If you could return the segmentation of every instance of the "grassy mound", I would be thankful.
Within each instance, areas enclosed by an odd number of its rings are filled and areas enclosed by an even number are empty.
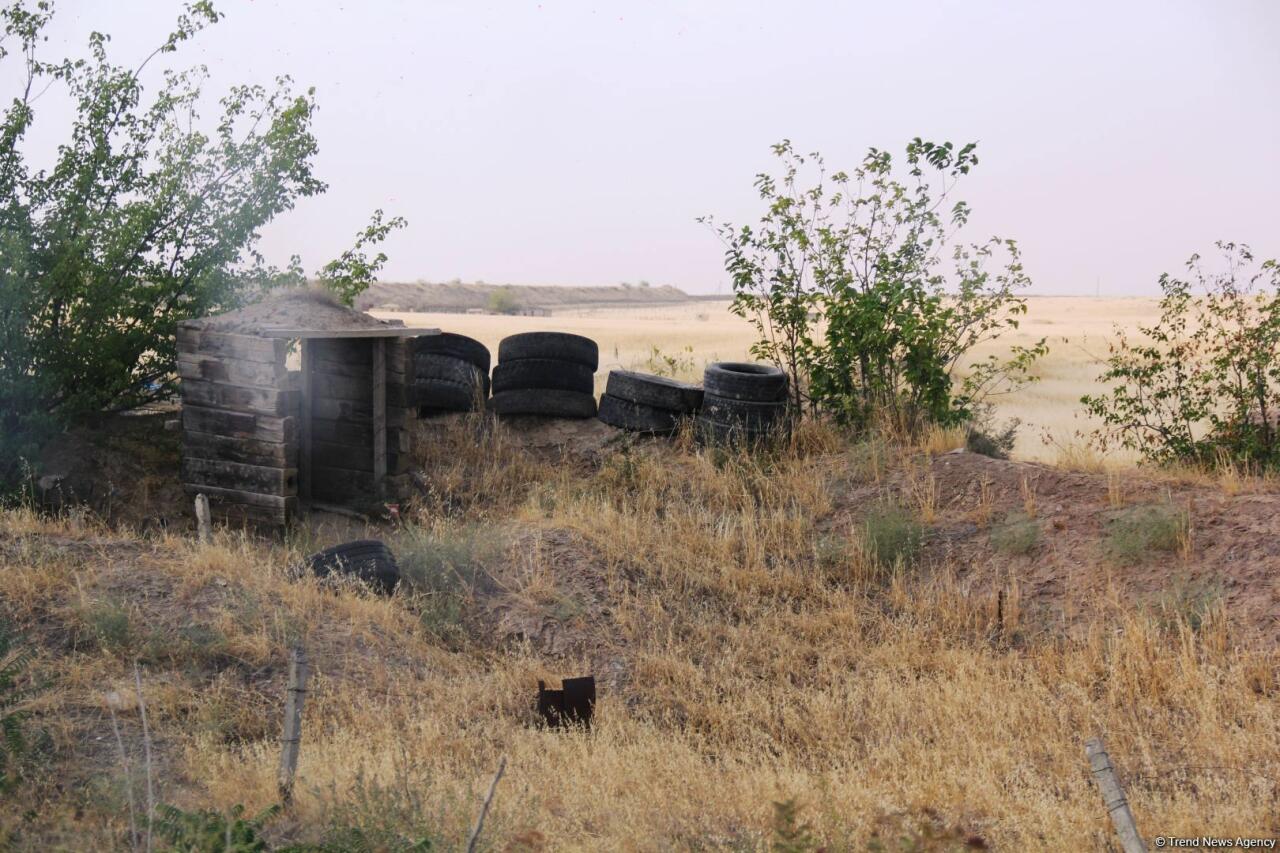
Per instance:
[[[481,838],[483,849],[785,849],[956,848],[983,843],[998,849],[1102,848],[1112,832],[1083,757],[1083,739],[1101,733],[1121,770],[1139,826],[1168,835],[1277,833],[1280,660],[1273,648],[1238,644],[1228,618],[1172,619],[1102,594],[1074,602],[1094,618],[1064,633],[1020,607],[1017,578],[997,589],[968,583],[969,563],[956,557],[948,480],[926,481],[911,449],[849,444],[817,427],[800,431],[790,448],[758,457],[696,452],[686,444],[639,443],[581,456],[527,452],[506,433],[464,421],[420,444],[426,492],[402,529],[383,532],[410,575],[393,598],[288,579],[289,565],[321,543],[308,538],[273,543],[225,530],[208,546],[162,532],[147,539],[72,517],[50,521],[18,509],[0,515],[0,614],[35,652],[21,680],[45,689],[23,702],[31,747],[15,764],[23,775],[0,802],[4,843],[19,849],[128,849],[130,790],[144,832],[147,769],[134,662],[146,704],[155,799],[187,811],[257,814],[274,804],[288,647],[303,643],[313,664],[294,804],[261,822],[265,843],[337,849],[407,849],[424,839],[448,850],[463,845],[501,756],[509,758]],[[536,682],[589,673],[601,684],[596,724],[590,734],[540,730],[532,707]],[[1036,552],[1006,525],[994,536],[1021,566]],[[989,533],[969,537],[992,555]]]

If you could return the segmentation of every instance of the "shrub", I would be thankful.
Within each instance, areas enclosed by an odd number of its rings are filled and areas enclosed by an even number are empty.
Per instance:
[[[498,314],[516,314],[521,310],[521,306],[511,289],[503,287],[490,292],[487,302],[487,311]]]
[[[124,655],[135,647],[138,641],[128,608],[114,601],[92,603],[83,613],[83,620],[86,628],[100,649],[114,653]]]
[[[798,806],[794,798],[774,803],[773,830],[773,839],[770,849],[775,853],[813,853],[821,849],[808,825],[800,820]]]
[[[923,543],[925,529],[909,511],[899,505],[885,502],[873,507],[864,521],[865,546],[870,559],[882,568],[891,568],[901,565],[910,565],[915,559]]]
[[[1112,518],[1108,526],[1105,550],[1108,557],[1117,564],[1126,565],[1138,563],[1154,551],[1168,552],[1176,550],[1185,540],[1189,532],[1189,515],[1183,510],[1165,504],[1130,507]]]
[[[232,807],[228,815],[211,809],[188,812],[164,803],[157,805],[157,816],[154,822],[156,832],[171,842],[174,850],[186,853],[264,853],[271,849],[261,834],[266,823],[280,812],[281,806],[273,805],[252,818],[243,818],[244,806],[239,804]]]
[[[39,691],[35,688],[20,687],[20,680],[33,656],[32,650],[19,643],[4,626],[0,624],[0,793],[11,789],[20,777],[21,764],[28,754],[28,745],[23,726],[27,716],[25,703]]]
[[[1141,328],[1138,340],[1122,334],[1115,341],[1100,380],[1111,387],[1107,393],[1082,397],[1086,410],[1104,424],[1092,435],[1093,444],[1103,450],[1116,445],[1134,450],[1156,463],[1183,462],[1206,466],[1225,460],[1253,468],[1280,467],[1280,267],[1274,259],[1257,264],[1248,246],[1217,243],[1226,263],[1220,272],[1205,272],[1197,254],[1187,262],[1188,279],[1161,275],[1161,316],[1154,325]]]
[[[988,411],[977,417],[966,433],[966,448],[971,452],[998,459],[1009,459],[1016,443],[1017,432],[1021,424],[1020,419],[1014,418],[997,427],[991,426],[992,420]]]
[[[792,406],[826,411],[860,430],[880,418],[911,429],[930,422],[948,426],[972,421],[985,401],[1030,380],[1029,366],[1047,351],[1043,339],[1032,347],[1012,347],[1008,358],[970,359],[971,350],[1016,327],[1027,306],[1018,292],[1029,284],[1016,242],[999,238],[947,249],[955,233],[967,223],[971,209],[961,200],[944,209],[956,182],[977,163],[974,144],[931,143],[917,138],[906,146],[906,175],[898,176],[890,153],[872,148],[853,173],[827,173],[821,154],[800,156],[787,140],[772,147],[783,164],[781,177],[761,173],[754,182],[766,209],[757,226],[738,227],[704,218],[726,244],[725,262],[735,293],[732,310],[751,321],[761,336],[751,350],[757,357],[777,363],[792,376]],[[801,187],[805,169],[814,171],[812,187]],[[950,255],[952,272],[943,271],[943,256]],[[1002,256],[999,269],[987,269],[996,256]]]
[[[990,533],[990,540],[993,548],[999,552],[1011,555],[1025,555],[1034,550],[1039,541],[1041,530],[1038,522],[1024,514],[1015,512],[1009,514],[1001,524],[993,527]]]
[[[1179,574],[1157,600],[1160,612],[1167,627],[1177,627],[1180,623],[1185,624],[1194,631],[1200,631],[1215,609],[1221,604],[1223,593],[1221,580],[1215,577],[1193,580]]]
[[[687,345],[680,351],[674,354],[665,353],[656,345],[651,345],[649,353],[642,366],[647,372],[660,376],[675,378],[692,375],[695,370],[692,345]]]

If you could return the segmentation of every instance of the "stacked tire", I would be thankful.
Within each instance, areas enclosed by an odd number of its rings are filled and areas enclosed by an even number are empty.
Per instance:
[[[703,404],[703,390],[695,386],[658,376],[622,370],[613,370],[609,374],[604,395],[600,399],[598,417],[602,422],[625,430],[654,435],[669,435],[677,429],[682,418],[693,415]]]
[[[704,372],[704,397],[696,422],[696,431],[700,442],[709,445],[755,444],[787,428],[787,375],[772,365],[748,363],[722,362],[709,365]]]
[[[490,352],[483,344],[472,338],[450,332],[413,338],[411,346],[413,373],[410,385],[410,404],[417,407],[420,414],[425,416],[446,412],[467,412],[482,409],[490,391],[489,371],[490,365]]]
[[[594,376],[599,360],[598,345],[590,339],[579,335],[556,332],[532,332],[510,336],[500,341],[497,364],[492,373],[492,396],[487,404],[497,415],[535,415],[563,418],[588,418],[596,416],[597,408],[594,392]]]

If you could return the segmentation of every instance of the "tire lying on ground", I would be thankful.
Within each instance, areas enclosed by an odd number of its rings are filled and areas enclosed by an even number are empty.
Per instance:
[[[495,366],[492,376],[492,387],[496,393],[526,389],[541,389],[569,391],[591,395],[594,390],[594,370],[581,362],[543,358],[530,358],[511,361],[501,361]]]
[[[665,435],[674,432],[680,423],[681,413],[619,398],[607,393],[600,398],[598,417],[602,422],[621,429],[648,434]]]
[[[489,379],[486,372],[470,361],[451,356],[419,351],[413,358],[413,374],[410,381],[409,403],[428,413],[439,412],[464,412],[480,409],[488,395]]]
[[[499,415],[536,415],[565,418],[589,418],[596,415],[597,407],[595,397],[589,393],[552,389],[531,388],[496,392],[488,401],[488,409]]]
[[[385,594],[393,592],[401,577],[401,572],[392,553],[384,543],[378,540],[356,540],[323,550],[307,558],[306,568],[317,577],[326,578],[337,575],[353,576]]]
[[[498,352],[499,364],[527,359],[550,359],[586,365],[593,374],[599,367],[599,350],[595,341],[580,335],[558,332],[530,332],[509,336],[500,342]]]
[[[701,388],[663,377],[621,370],[614,370],[609,372],[605,394],[601,397],[598,417],[602,422],[622,429],[649,434],[671,434],[678,427],[680,418],[695,412],[701,403],[703,393]]]
[[[787,375],[776,366],[754,363],[720,362],[706,366],[703,384],[706,394],[726,399],[759,402],[774,402],[786,399],[788,384]]]
[[[664,377],[622,370],[611,370],[608,376],[605,393],[621,400],[683,414],[694,413],[703,403],[703,388]]]
[[[487,376],[491,365],[490,351],[479,341],[466,336],[448,332],[435,335],[426,335],[413,338],[410,345],[410,352],[416,358],[419,354],[440,355],[462,360],[471,363]]]

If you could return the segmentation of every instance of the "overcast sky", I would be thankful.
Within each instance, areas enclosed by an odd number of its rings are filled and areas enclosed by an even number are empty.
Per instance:
[[[741,222],[759,216],[752,175],[772,165],[768,145],[787,136],[802,150],[820,150],[834,167],[852,168],[869,145],[898,150],[913,136],[978,142],[981,163],[960,194],[976,209],[974,238],[991,233],[1020,238],[1037,293],[1151,294],[1158,274],[1220,238],[1250,242],[1261,255],[1280,255],[1280,0],[1120,2],[653,2],[648,3],[214,0],[226,19],[166,60],[175,67],[207,63],[215,89],[288,75],[317,91],[318,176],[331,185],[326,196],[305,201],[265,229],[263,248],[277,264],[298,252],[310,271],[345,248],[375,207],[407,217],[410,226],[388,240],[385,278],[595,285],[644,279],[700,292],[728,291],[719,242],[695,217],[706,213]],[[133,65],[170,30],[180,4],[166,0],[60,1],[49,54],[80,53],[90,29],[111,33],[113,59]],[[32,144],[53,148],[58,107],[50,104]]]

